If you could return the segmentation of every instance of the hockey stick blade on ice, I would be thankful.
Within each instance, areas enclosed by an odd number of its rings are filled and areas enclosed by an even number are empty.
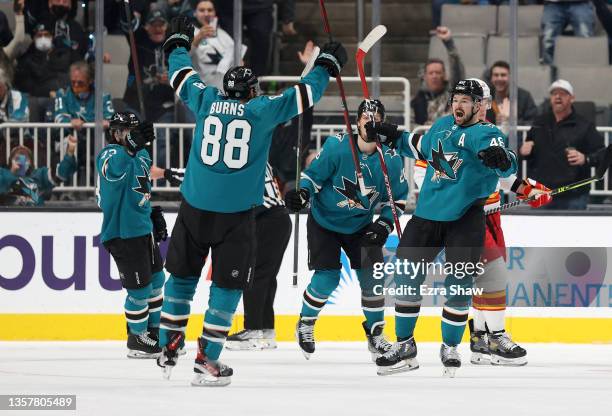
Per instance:
[[[298,267],[299,245],[299,212],[296,212],[294,219],[294,230],[293,234],[294,238],[293,264],[292,283],[292,287],[297,287],[298,281]],[[298,117],[298,135],[296,147],[296,172],[295,187],[299,192],[299,183],[301,175],[301,156],[303,136],[303,114],[301,113]],[[309,60],[306,64],[301,74],[301,78],[307,75],[312,69],[320,51],[319,47],[315,46],[312,52],[312,54]]]

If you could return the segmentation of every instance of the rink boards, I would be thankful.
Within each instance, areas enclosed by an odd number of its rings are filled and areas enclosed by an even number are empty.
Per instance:
[[[116,267],[97,239],[102,219],[100,212],[48,212],[44,213],[22,212],[4,212],[0,218],[0,340],[82,340],[123,339],[125,332],[123,309],[124,295],[121,291]],[[612,290],[605,289],[599,307],[531,308],[509,308],[507,327],[517,339],[523,342],[560,342],[577,343],[612,342]],[[598,216],[506,216],[502,219],[507,245],[518,247],[611,247],[612,217]],[[363,339],[359,286],[354,275],[345,269],[339,287],[324,310],[316,330],[317,340],[354,341]],[[296,289],[291,286],[292,255],[293,239],[289,243],[278,278],[278,289],[275,305],[277,316],[276,326],[279,340],[292,340],[295,322],[301,306],[302,293],[310,278],[306,263],[306,220],[302,218],[300,234],[299,284]],[[438,341],[440,337],[440,307],[423,308],[417,327],[416,337],[422,341]],[[207,303],[207,264],[192,306],[193,315],[188,327],[188,337],[194,338],[201,332],[202,314]],[[604,280],[612,287],[612,266],[607,266]],[[392,308],[388,308],[387,331],[393,332]],[[177,214],[167,213],[166,218],[170,230]],[[234,324],[236,330],[243,324],[240,313]],[[163,253],[167,247],[167,243],[162,246]]]

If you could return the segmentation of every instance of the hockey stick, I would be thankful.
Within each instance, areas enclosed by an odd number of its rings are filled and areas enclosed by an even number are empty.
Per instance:
[[[554,189],[550,193],[550,195],[556,195],[585,186],[603,179],[609,167],[612,163],[612,144],[605,151],[601,161],[597,167],[595,176],[588,178]],[[513,208],[524,203],[528,203],[533,201],[537,198],[535,196],[530,198],[515,201],[501,205],[485,212],[486,215],[490,215],[495,213]]]
[[[386,34],[387,30],[384,25],[378,25],[373,29],[359,45],[356,54],[356,59],[357,67],[361,82],[363,93],[365,99],[370,99],[369,91],[365,75],[364,62],[366,55],[373,45],[377,42]],[[376,141],[376,147],[383,174],[384,181],[391,208],[393,218],[399,238],[401,239],[401,227],[393,195],[387,167],[384,159],[384,155],[382,147],[379,141]],[[371,121],[375,122],[373,114],[369,113]]]
[[[352,135],[353,133],[349,116],[345,92],[342,79],[340,73],[337,74],[336,81],[339,89],[343,110],[343,114],[347,133],[349,137],[349,143],[355,168],[357,179],[361,194],[365,196],[370,193],[365,186],[363,175],[357,155],[356,145],[352,139]],[[320,7],[324,25],[324,29],[328,36],[331,43],[333,39],[330,27],[324,0],[319,0]]]
[[[294,240],[293,265],[292,286],[297,288],[298,280],[298,266],[299,244],[299,221],[300,215],[297,211],[294,218]],[[295,187],[296,191],[299,191],[299,183],[301,175],[301,155],[303,136],[303,113],[300,113],[298,117],[298,136],[296,150],[296,174]],[[315,46],[312,52],[312,54],[301,75],[301,79],[312,70],[314,63],[320,51],[319,47]]]
[[[142,81],[139,64],[138,56],[134,34],[131,22],[132,21],[129,0],[124,0],[125,11],[127,23],[128,31],[128,35],[130,46],[131,53],[133,64],[138,98],[141,115],[142,120],[146,120],[146,116],[143,96],[142,85]]]

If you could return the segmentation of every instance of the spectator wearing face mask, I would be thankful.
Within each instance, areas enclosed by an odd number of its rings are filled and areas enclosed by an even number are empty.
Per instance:
[[[234,42],[229,34],[219,27],[215,7],[212,1],[208,0],[198,0],[194,14],[196,25],[191,51],[194,67],[205,84],[213,86],[222,90],[223,84],[223,76],[231,67],[241,64],[234,62]],[[246,53],[246,47],[243,46],[242,54]]]
[[[78,53],[69,49],[63,48],[58,49],[53,46],[52,23],[48,21],[41,21],[34,30],[34,41],[27,51],[18,61],[15,81],[14,84],[17,89],[28,94],[30,99],[31,121],[36,122],[45,121],[45,112],[52,102],[50,96],[54,96],[56,91],[69,83],[69,69],[71,64],[79,59]]]
[[[74,155],[76,145],[74,141],[69,141],[64,158],[53,170],[47,167],[34,168],[32,164],[32,153],[27,147],[21,146],[16,147],[11,151],[9,159],[9,166],[5,168],[0,168],[0,205],[38,206],[43,205],[50,195],[51,190],[62,182],[66,182],[76,171],[76,160]]]
[[[85,56],[88,46],[88,39],[87,35],[79,23],[74,20],[76,13],[77,2],[73,0],[48,0],[45,8],[44,0],[28,1],[25,6],[25,10],[27,21],[27,29],[33,30],[39,25],[41,21],[50,21],[53,35],[53,43],[55,48],[65,48],[76,52],[81,58]]]

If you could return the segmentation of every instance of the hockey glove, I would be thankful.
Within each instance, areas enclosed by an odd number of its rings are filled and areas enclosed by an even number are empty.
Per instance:
[[[171,168],[169,168],[164,170],[164,177],[171,185],[176,187],[180,186],[183,182],[184,178],[185,169]]]
[[[365,247],[372,246],[378,246],[382,247],[385,243],[387,239],[389,234],[393,231],[393,225],[389,220],[385,218],[379,217],[376,221],[372,222],[367,228],[365,234],[361,238],[361,245]]]
[[[141,123],[134,129],[130,130],[130,131],[126,138],[126,144],[129,153],[133,156],[140,150],[144,148],[147,144],[155,140],[155,135],[153,125],[152,123],[146,121]]]
[[[519,200],[526,200],[534,198],[528,202],[530,206],[534,208],[538,208],[547,204],[552,201],[552,196],[550,193],[551,190],[542,184],[534,180],[528,178],[528,179],[522,181],[521,191],[516,193]]]
[[[153,225],[153,233],[155,242],[158,243],[167,239],[168,235],[166,222],[163,215],[163,211],[161,206],[152,206],[151,218]]]
[[[298,212],[305,208],[309,206],[310,194],[309,190],[305,188],[301,188],[298,190],[292,189],[287,192],[285,196],[285,203],[288,209],[293,212]]]
[[[336,77],[347,62],[347,54],[343,45],[338,42],[327,42],[322,48],[319,55],[315,61],[315,65],[323,66],[328,72],[331,77]]]
[[[511,160],[506,150],[499,146],[492,146],[488,148],[479,152],[478,157],[482,160],[484,165],[489,168],[494,169],[499,169],[502,171],[508,170],[511,166]]]
[[[184,47],[188,52],[190,50],[194,34],[194,29],[190,19],[185,16],[179,16],[172,19],[170,26],[170,35],[166,40],[162,46],[167,56],[177,47]]]
[[[401,137],[402,133],[398,128],[398,126],[394,124],[382,122],[376,123],[370,121],[365,124],[365,128],[367,137],[367,141],[379,140],[381,144],[385,144],[390,147],[395,148],[397,144],[398,139]]]

